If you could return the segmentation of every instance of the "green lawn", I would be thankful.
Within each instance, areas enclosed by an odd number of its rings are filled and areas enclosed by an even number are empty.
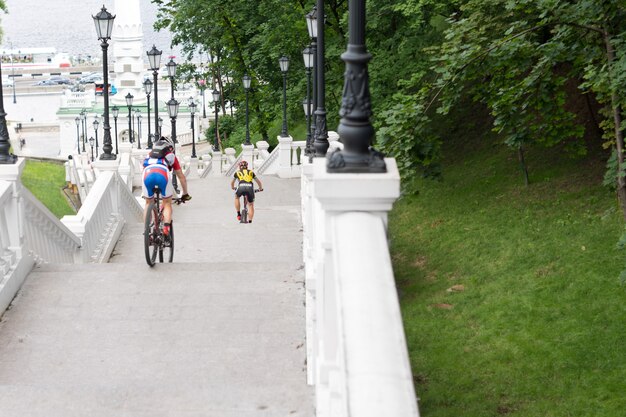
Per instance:
[[[613,194],[600,186],[603,166],[595,161],[558,160],[556,153],[529,152],[532,185],[524,187],[515,155],[506,149],[491,147],[451,162],[444,170],[444,182],[420,181],[420,196],[402,198],[389,216],[392,253],[417,393],[422,417],[460,417],[521,416],[525,417],[582,416],[614,417],[626,415],[626,287],[620,285],[619,274],[624,265],[624,254],[615,248],[624,226]],[[457,284],[458,291],[447,291]]]
[[[73,215],[75,212],[67,200],[62,190],[65,185],[65,169],[63,165],[58,163],[46,162],[27,160],[21,179],[22,183],[56,216],[60,218],[66,215]]]

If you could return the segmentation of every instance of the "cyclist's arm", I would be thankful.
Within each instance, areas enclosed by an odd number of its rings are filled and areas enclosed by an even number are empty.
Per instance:
[[[182,187],[183,193],[183,195],[188,194],[186,177],[182,171],[182,169],[179,169],[174,171],[179,180]]]
[[[234,191],[235,187],[235,179],[232,179],[231,184],[231,189],[233,189]]]
[[[263,188],[261,181],[255,176],[254,179],[258,185],[260,190],[264,189]]]

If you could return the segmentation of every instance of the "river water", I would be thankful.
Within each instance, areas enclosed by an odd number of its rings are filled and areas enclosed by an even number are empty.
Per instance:
[[[13,48],[42,47],[54,47],[59,52],[65,52],[74,56],[80,55],[84,56],[89,55],[97,57],[101,55],[100,43],[97,38],[92,16],[96,14],[104,4],[111,13],[115,14],[113,0],[6,0],[8,14],[2,14],[0,24],[4,33],[2,47],[9,49],[12,43]],[[171,34],[167,31],[156,32],[153,27],[156,17],[157,7],[148,0],[140,0],[140,5],[144,37],[143,41],[146,52],[154,44],[163,51],[163,58],[171,55],[180,56],[179,48],[171,48]]]

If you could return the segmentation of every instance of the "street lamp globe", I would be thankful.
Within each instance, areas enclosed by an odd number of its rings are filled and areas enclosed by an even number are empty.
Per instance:
[[[113,106],[112,111],[114,119],[115,118],[117,118],[119,114],[119,108],[117,106]]]
[[[214,89],[212,93],[213,100],[214,102],[218,102],[220,98],[220,92]]]
[[[93,126],[95,130],[99,130],[98,129],[100,123],[97,115],[96,114],[95,119],[93,122]]]
[[[306,69],[312,68],[314,64],[314,55],[312,49],[309,47],[307,47],[302,51],[304,63]]]
[[[173,58],[170,58],[170,60],[166,65],[167,70],[169,78],[174,78],[176,74],[176,69],[177,65],[173,60]]]
[[[111,39],[111,36],[113,28],[113,24],[115,16],[109,13],[103,5],[101,11],[92,17],[94,21],[99,41],[100,40],[105,41]]]
[[[128,107],[131,107],[133,102],[134,96],[130,93],[128,93],[125,97],[126,102]]]
[[[172,98],[165,104],[167,104],[167,108],[168,114],[170,118],[176,118],[178,113],[179,106],[179,102],[176,100]]]
[[[81,118],[80,117],[76,117],[75,120],[76,126],[78,127],[81,120]]]
[[[251,84],[251,80],[252,80],[250,76],[246,74],[246,75],[243,76],[243,85],[245,90],[247,90],[250,88]]]
[[[317,38],[317,7],[315,7],[304,17],[306,17],[307,27],[310,38]]]
[[[90,146],[93,148],[94,144],[95,141],[93,137],[90,137],[88,140]]]
[[[311,99],[304,98],[306,99],[303,99],[302,103],[305,116],[308,117],[311,115],[311,108],[312,104],[310,100]]]
[[[284,73],[286,73],[288,71],[289,65],[289,58],[285,56],[282,56],[279,60],[280,70]]]
[[[147,78],[146,78],[144,82],[143,83],[144,90],[147,95],[150,95],[152,91],[153,84],[151,80]]]
[[[193,101],[189,104],[189,108],[192,118],[195,114],[196,108],[197,107],[195,103]]]
[[[148,58],[150,66],[150,70],[154,71],[158,71],[159,70],[162,51],[158,50],[154,44],[152,48],[150,51],[147,51]]]

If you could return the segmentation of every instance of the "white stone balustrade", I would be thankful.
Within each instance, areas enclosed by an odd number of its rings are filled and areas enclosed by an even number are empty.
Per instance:
[[[380,416],[415,417],[419,415],[387,240],[387,213],[399,196],[400,178],[394,159],[386,158],[388,174],[330,174],[326,172],[325,159],[315,158],[312,166],[306,163],[303,169],[302,188],[305,267],[307,292],[307,330],[309,382],[316,385],[317,417],[376,417]]]

